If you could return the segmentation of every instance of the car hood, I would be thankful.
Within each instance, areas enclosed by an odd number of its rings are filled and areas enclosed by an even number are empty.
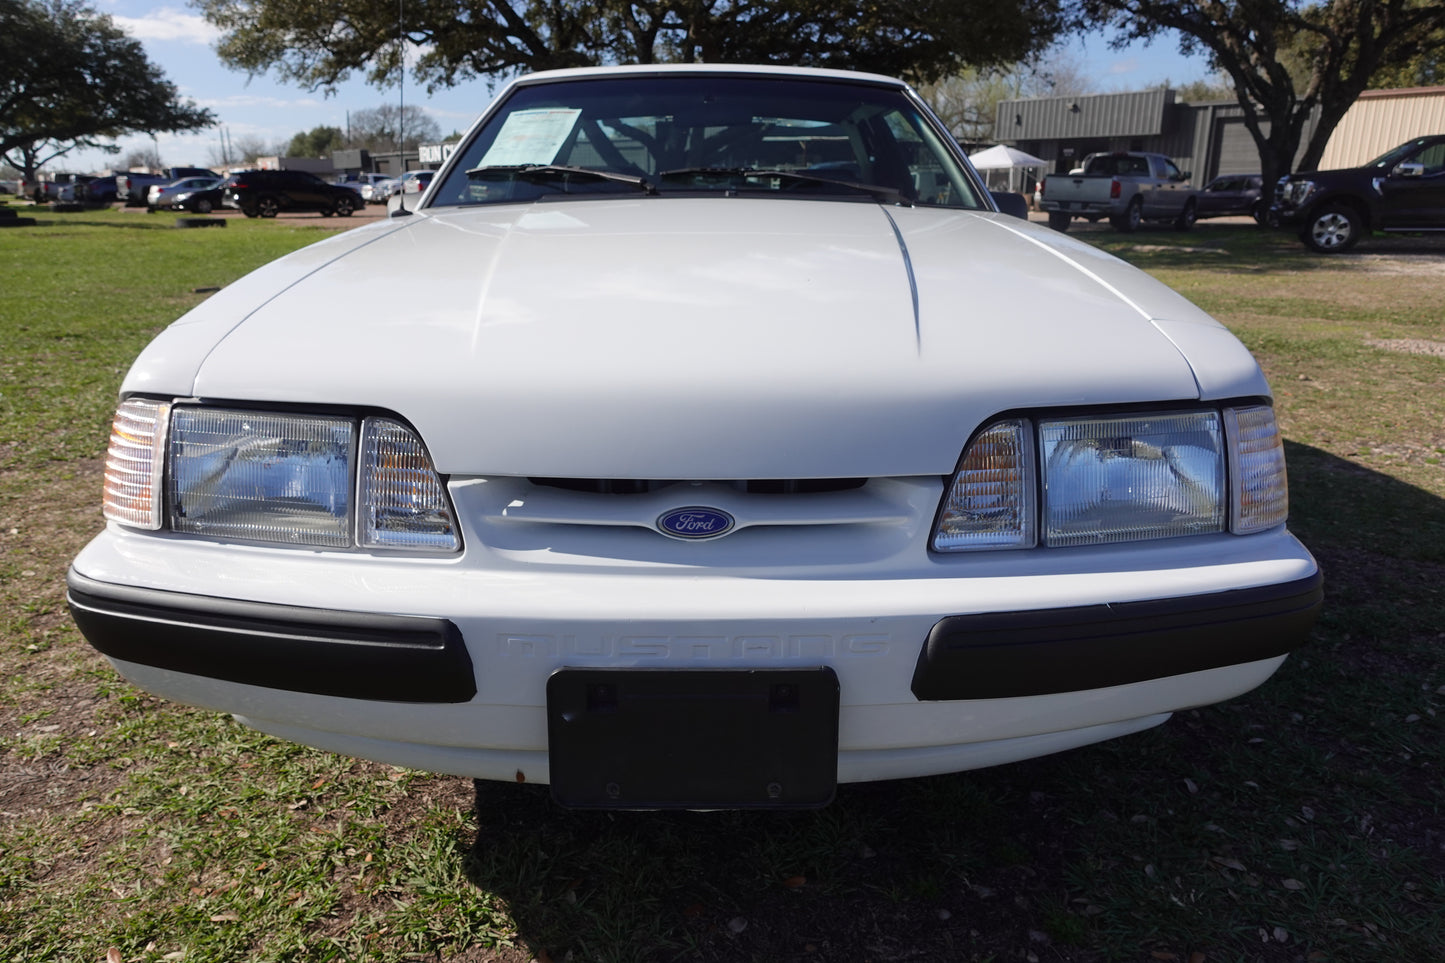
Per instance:
[[[983,420],[1007,410],[1259,395],[1268,392],[1253,360],[1229,333],[1172,291],[1094,248],[1003,215],[847,203],[737,198],[641,198],[449,209],[383,222],[299,252],[245,278],[169,328],[138,361],[123,390],[234,400],[369,407],[392,411],[415,424],[444,473],[637,478],[769,478],[944,474],[952,471],[968,436]]]

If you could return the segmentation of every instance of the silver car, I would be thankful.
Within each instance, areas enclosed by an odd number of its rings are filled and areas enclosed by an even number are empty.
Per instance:
[[[370,175],[368,182],[362,186],[361,192],[364,200],[368,203],[385,203],[397,184],[397,179],[381,175]]]
[[[179,209],[181,199],[195,192],[207,190],[220,186],[223,182],[221,178],[199,177],[184,178],[164,185],[152,185],[147,191],[147,207],[153,209]]]

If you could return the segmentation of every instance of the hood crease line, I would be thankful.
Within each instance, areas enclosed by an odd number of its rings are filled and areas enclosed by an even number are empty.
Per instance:
[[[908,248],[902,233],[895,220],[886,208],[880,208],[890,224],[900,251],[910,287],[915,333],[916,348],[921,356],[921,331],[919,291],[916,277]]]
[[[468,348],[474,357],[478,350],[487,306],[492,288],[503,253],[515,231],[515,219],[507,227],[495,246],[490,259],[486,267],[484,279],[478,294],[472,326],[471,344]]]

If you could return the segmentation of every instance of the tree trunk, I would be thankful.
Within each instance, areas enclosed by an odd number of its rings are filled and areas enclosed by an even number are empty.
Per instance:
[[[19,162],[13,165],[20,173],[25,184],[30,186],[32,193],[32,198],[38,203],[44,200],[41,186],[39,182],[39,170],[41,163],[37,152],[28,146],[21,146],[19,150]]]
[[[1291,172],[1291,163],[1298,146],[1299,134],[1297,127],[1292,127],[1291,116],[1292,102],[1282,101],[1271,105],[1272,109],[1250,102],[1242,102],[1245,125],[1255,143],[1259,158],[1262,183],[1266,192],[1271,191],[1278,178]]]

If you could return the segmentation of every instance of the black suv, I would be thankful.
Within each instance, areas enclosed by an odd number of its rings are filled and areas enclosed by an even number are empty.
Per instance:
[[[327,183],[311,173],[302,171],[262,171],[256,170],[231,175],[223,187],[222,202],[224,206],[241,210],[248,217],[274,217],[281,211],[318,211],[324,216],[338,215],[346,217],[362,206],[360,195],[353,189]]]
[[[1350,249],[1366,232],[1445,232],[1445,134],[1414,138],[1358,168],[1318,172],[1300,172],[1280,178],[1275,189],[1275,202],[1269,211],[1270,223],[1297,230],[1304,245],[1319,253],[1338,253]]]

